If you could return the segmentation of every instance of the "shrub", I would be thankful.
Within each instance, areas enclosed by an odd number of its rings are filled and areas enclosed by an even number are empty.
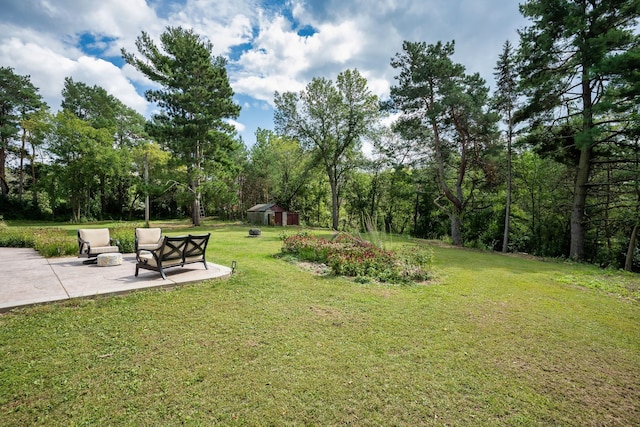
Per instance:
[[[37,229],[25,227],[0,227],[0,246],[7,247],[33,248],[46,257],[60,256],[76,254],[78,249],[76,241],[67,235],[67,231],[57,228],[39,228]]]
[[[404,247],[397,253],[398,261],[401,266],[400,270],[403,278],[412,281],[425,281],[431,279],[431,270],[433,259],[433,252],[432,248],[416,245],[417,246]]]
[[[120,252],[125,253],[133,253],[135,250],[135,231],[130,227],[118,227],[110,229],[110,237],[119,241],[120,245]]]

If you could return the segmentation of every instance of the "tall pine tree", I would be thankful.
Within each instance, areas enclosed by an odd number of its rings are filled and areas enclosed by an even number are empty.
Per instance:
[[[614,126],[610,117],[603,114],[605,108],[601,103],[613,78],[635,74],[626,52],[637,49],[638,37],[634,33],[636,20],[640,14],[640,3],[636,0],[529,0],[520,5],[521,13],[532,21],[532,25],[520,31],[521,80],[528,99],[523,112],[534,128],[551,130],[563,126],[567,129],[578,128],[566,137],[565,145],[571,146],[576,150],[575,183],[570,225],[571,237],[569,256],[575,260],[583,260],[585,256],[585,240],[587,225],[590,176],[593,161],[602,154],[601,146],[613,142]]]
[[[201,187],[205,174],[206,167],[220,165],[228,161],[230,152],[237,147],[234,127],[224,120],[238,117],[241,108],[232,100],[233,94],[226,71],[226,61],[222,56],[212,56],[212,43],[202,39],[191,30],[186,30],[180,27],[168,27],[160,38],[160,49],[145,31],[137,40],[136,45],[141,57],[137,57],[123,49],[122,54],[125,61],[137,69],[150,79],[160,85],[161,89],[150,89],[145,92],[147,100],[157,103],[160,111],[152,117],[149,126],[149,133],[170,150],[174,159],[187,168],[187,184],[191,200],[191,213],[194,226],[200,224]]]
[[[511,208],[512,194],[512,148],[514,132],[514,114],[517,104],[518,93],[517,92],[517,74],[515,58],[515,53],[510,42],[507,40],[503,46],[503,51],[500,56],[496,65],[494,75],[496,79],[496,90],[493,97],[493,102],[494,108],[502,114],[507,126],[506,132],[507,148],[507,188],[502,252],[507,252],[509,240]]]

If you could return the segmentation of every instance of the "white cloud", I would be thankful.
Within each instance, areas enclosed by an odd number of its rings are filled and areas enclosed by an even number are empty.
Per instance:
[[[25,43],[18,39],[12,38],[3,42],[0,46],[0,56],[5,59],[18,75],[30,75],[31,81],[39,90],[46,102],[54,109],[60,106],[60,93],[63,87],[64,79],[74,69],[74,61],[51,50],[42,45],[29,42]]]
[[[226,121],[230,124],[234,126],[239,133],[241,133],[245,131],[246,130],[246,126],[243,124],[235,120],[231,119],[227,119]]]
[[[104,60],[86,56],[80,56],[76,59],[67,57],[35,43],[24,43],[17,39],[11,39],[0,45],[0,56],[9,59],[17,74],[30,75],[31,81],[39,90],[45,100],[53,110],[57,110],[61,103],[61,92],[64,86],[64,78],[70,76],[76,81],[80,81],[88,84],[101,86],[109,93],[117,97],[124,103],[142,113],[146,112],[147,104],[143,97],[137,93],[134,87],[115,65]]]

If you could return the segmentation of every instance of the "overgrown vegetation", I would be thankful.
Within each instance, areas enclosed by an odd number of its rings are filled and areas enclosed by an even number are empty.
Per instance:
[[[9,227],[0,225],[0,247],[32,248],[39,252],[43,257],[51,257],[77,255],[78,251],[76,228],[44,227]],[[129,225],[120,225],[110,228],[110,236],[119,241],[121,252],[126,253],[133,253],[135,243],[134,230],[135,226]],[[96,228],[93,224],[91,227]]]
[[[346,233],[340,233],[328,239],[305,232],[283,238],[282,253],[296,256],[300,260],[327,264],[334,274],[354,277],[359,281],[366,281],[372,279],[382,282],[397,283],[408,283],[424,281],[430,279],[430,274],[433,254],[430,248],[413,245],[409,247],[405,246],[395,251],[385,250],[369,242]]]

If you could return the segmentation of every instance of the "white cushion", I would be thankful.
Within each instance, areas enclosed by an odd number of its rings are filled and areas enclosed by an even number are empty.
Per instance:
[[[94,248],[97,247],[105,247],[110,246],[110,236],[108,227],[101,229],[79,229],[79,235],[80,239],[90,244],[93,253],[95,253]]]
[[[162,237],[160,228],[136,228],[135,232],[138,243],[138,248],[141,248],[142,245],[155,245],[155,247],[160,246]]]

